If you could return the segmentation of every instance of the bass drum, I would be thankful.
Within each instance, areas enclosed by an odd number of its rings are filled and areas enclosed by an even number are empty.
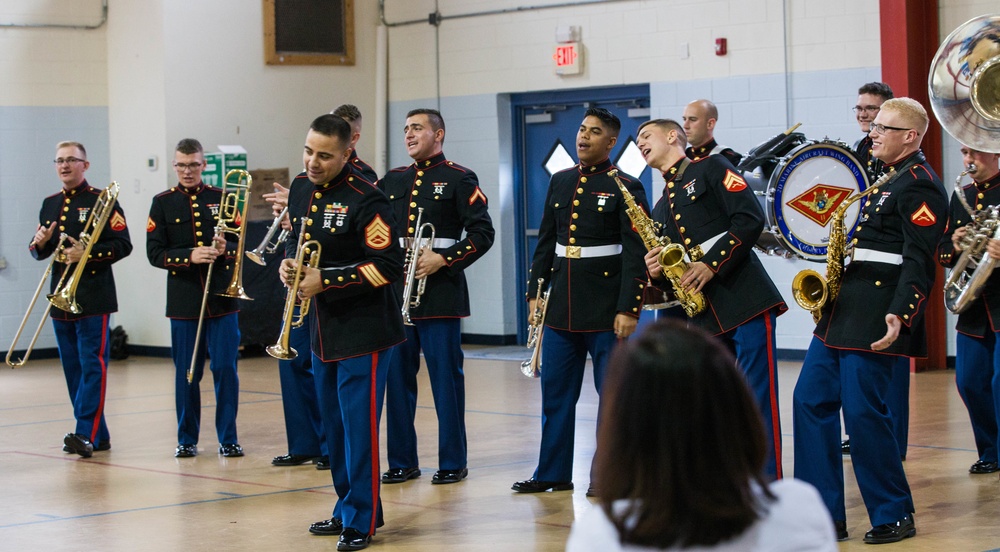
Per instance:
[[[794,148],[778,162],[769,176],[762,202],[766,218],[766,225],[756,245],[763,252],[788,258],[800,258],[821,263],[826,260],[831,218],[838,207],[851,196],[868,189],[869,183],[865,168],[845,143],[825,140],[806,142]],[[855,231],[864,200],[849,207],[845,219],[848,242]],[[757,181],[746,180],[752,186],[760,186],[762,182],[759,168],[751,177]]]

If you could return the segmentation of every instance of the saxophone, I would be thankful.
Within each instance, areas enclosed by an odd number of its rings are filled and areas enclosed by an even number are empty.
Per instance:
[[[659,231],[662,225],[652,220],[636,203],[633,196],[628,190],[617,174],[617,169],[613,169],[607,174],[615,180],[622,194],[627,206],[626,213],[647,249],[651,250],[656,247],[663,247],[657,258],[658,264],[662,267],[664,275],[671,283],[677,298],[688,317],[693,317],[705,310],[706,302],[703,292],[698,291],[693,292],[685,289],[680,282],[681,277],[689,266],[684,257],[686,251],[680,244],[672,243],[667,236],[661,236]]]
[[[812,313],[813,320],[818,323],[822,308],[838,296],[841,285],[844,267],[844,261],[847,247],[845,218],[848,208],[861,199],[878,191],[879,187],[895,176],[895,167],[881,177],[870,187],[863,192],[850,197],[836,209],[831,219],[831,228],[828,241],[827,256],[827,269],[825,277],[813,270],[809,269],[798,272],[792,281],[792,294],[797,304]]]
[[[962,252],[947,280],[944,287],[945,304],[950,311],[956,314],[964,312],[981,294],[983,286],[991,274],[996,264],[996,259],[991,258],[986,250],[989,239],[1000,239],[1000,206],[990,206],[978,212],[973,211],[966,200],[960,185],[962,178],[976,168],[971,165],[956,178],[955,190],[956,196],[972,217],[972,221],[966,226],[967,230],[961,241],[960,248]],[[966,269],[973,268],[971,275]]]

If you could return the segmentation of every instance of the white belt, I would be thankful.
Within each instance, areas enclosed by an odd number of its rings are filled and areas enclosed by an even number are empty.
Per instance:
[[[622,244],[617,244],[598,246],[566,246],[557,243],[555,247],[556,256],[574,259],[579,258],[592,258],[619,255],[622,251]]]
[[[716,243],[723,237],[729,233],[727,232],[723,232],[721,233],[709,238],[697,246],[696,247],[700,248],[702,255],[707,254]],[[691,262],[690,256],[687,252],[684,257],[687,261]]]
[[[877,262],[900,265],[903,261],[902,255],[898,254],[889,253],[868,249],[854,249],[852,256],[852,262],[864,261],[869,262]]]
[[[432,249],[441,249],[449,247],[457,243],[457,239],[439,238],[435,238],[432,245]],[[412,242],[413,238],[409,237],[400,237],[399,239],[401,248],[408,248]],[[428,241],[430,241],[429,238],[422,238],[425,247]]]

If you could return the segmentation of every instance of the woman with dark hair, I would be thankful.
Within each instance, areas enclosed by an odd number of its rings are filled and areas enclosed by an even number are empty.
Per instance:
[[[767,452],[762,423],[752,397],[730,351],[706,333],[670,320],[650,325],[640,336],[617,348],[607,370],[598,436],[596,481],[600,494],[599,504],[574,523],[567,547],[568,551],[641,549],[770,551],[837,550],[833,524],[816,490],[800,481],[786,479],[769,484],[762,474]]]

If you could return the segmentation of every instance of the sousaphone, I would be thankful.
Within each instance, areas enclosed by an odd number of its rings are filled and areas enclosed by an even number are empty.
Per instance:
[[[942,127],[959,142],[973,149],[985,152],[1000,153],[1000,14],[978,16],[961,25],[949,35],[940,47],[931,64],[928,82],[931,107]]]

